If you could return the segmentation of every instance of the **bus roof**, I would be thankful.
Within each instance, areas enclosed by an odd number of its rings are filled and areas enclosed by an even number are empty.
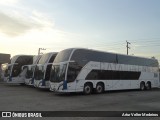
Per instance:
[[[127,56],[141,58],[153,60],[155,60],[159,61],[155,58],[150,58],[139,56],[127,55],[119,53],[116,53],[104,51],[91,49],[85,48],[67,48],[69,49],[73,49],[75,51],[80,49],[92,51],[99,52],[108,53],[118,55]],[[67,50],[66,48],[65,50]]]

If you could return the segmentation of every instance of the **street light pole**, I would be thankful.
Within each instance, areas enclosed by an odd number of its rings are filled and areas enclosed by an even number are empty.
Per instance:
[[[132,44],[130,42],[126,41],[127,45],[126,48],[127,46],[127,56],[128,54],[128,49],[130,49],[129,44]]]
[[[46,48],[39,48],[38,51],[38,55],[42,54],[44,53],[39,52],[42,50],[46,50]]]

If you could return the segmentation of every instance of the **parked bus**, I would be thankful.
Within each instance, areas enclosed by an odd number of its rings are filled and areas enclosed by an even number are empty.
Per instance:
[[[34,79],[35,77],[34,82],[34,86],[40,88],[49,88],[49,83],[50,73],[52,65],[52,64],[57,54],[56,52],[53,52],[49,53],[43,54],[38,63],[35,69],[35,74]]]
[[[6,71],[5,69],[4,80],[5,81],[8,83],[17,83],[24,84],[24,80],[26,72],[26,69],[22,70],[22,66],[32,64],[33,62],[33,56],[29,55],[17,55],[12,57],[10,62],[7,66]]]
[[[94,91],[97,93],[102,93],[103,91],[112,90],[137,89],[141,89],[142,90],[154,88],[159,86],[159,70],[158,72],[159,67],[158,62],[156,59],[152,59],[134,56],[125,55],[113,53],[99,51],[87,49],[80,49],[72,48],[70,49],[66,49],[58,53],[53,63],[50,80],[50,89],[51,91],[62,92],[83,92],[86,94],[90,94]]]
[[[2,80],[6,82],[7,78],[6,80],[6,77],[3,76],[5,76],[5,72],[6,72],[8,68],[8,64],[11,62],[9,60],[9,63],[5,63],[1,65],[2,73],[1,74]]]
[[[35,68],[41,57],[41,55],[36,55],[38,56],[34,56],[33,59],[33,64],[24,66],[24,68],[27,68],[27,71],[25,75],[25,80],[24,80],[26,85],[33,85],[34,80],[34,76]]]

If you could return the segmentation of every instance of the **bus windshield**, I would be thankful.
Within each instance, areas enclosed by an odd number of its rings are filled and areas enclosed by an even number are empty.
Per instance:
[[[34,76],[36,80],[40,80],[44,78],[44,70],[41,70],[42,66],[36,66],[35,71],[35,76]]]
[[[10,65],[7,66],[6,65],[4,69],[3,67],[4,72],[4,76],[7,77],[10,75],[11,69],[12,66]]]
[[[11,76],[13,77],[17,77],[21,72],[21,66],[22,65],[14,64],[12,69],[12,73]]]
[[[39,61],[38,64],[43,64],[47,63],[48,57],[49,59],[50,54],[46,54],[42,55],[42,56]]]
[[[41,56],[39,55],[35,56],[33,58],[33,64],[37,64],[40,59]]]
[[[26,77],[28,79],[33,77],[33,73],[35,68],[35,66],[32,66],[30,70],[28,66],[27,68]]]
[[[60,64],[62,65],[54,65],[52,66],[51,75],[50,81],[53,82],[57,82],[57,83],[62,81],[65,80],[65,76],[66,66],[68,65],[64,64]]]
[[[54,63],[58,63],[68,61],[71,53],[73,50],[74,49],[66,49],[68,50],[64,50],[60,52],[59,52],[54,60]]]

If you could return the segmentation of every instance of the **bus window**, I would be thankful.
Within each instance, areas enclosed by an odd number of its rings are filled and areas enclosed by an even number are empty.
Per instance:
[[[67,76],[67,82],[73,82],[76,78],[80,71],[82,67],[76,63],[75,62],[71,63],[73,62],[69,63],[68,71]]]

